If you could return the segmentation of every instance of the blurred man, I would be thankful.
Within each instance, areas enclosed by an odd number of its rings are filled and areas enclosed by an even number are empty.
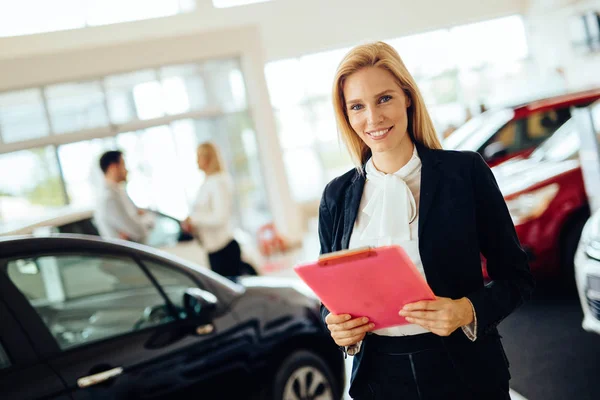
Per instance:
[[[145,242],[148,234],[147,229],[142,219],[143,211],[137,208],[127,194],[124,187],[128,173],[122,152],[118,151],[108,151],[101,156],[99,164],[104,176],[103,186],[100,191],[94,216],[101,236],[108,238],[118,238],[143,243]]]

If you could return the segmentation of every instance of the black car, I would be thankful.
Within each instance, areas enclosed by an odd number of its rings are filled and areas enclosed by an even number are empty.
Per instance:
[[[44,237],[11,237],[0,239],[0,399],[138,399],[175,398],[178,394],[203,399],[340,399],[345,378],[343,356],[326,332],[319,318],[319,302],[296,281],[269,277],[248,277],[232,282],[210,271],[149,247],[120,241],[107,241],[83,235],[57,235]]]

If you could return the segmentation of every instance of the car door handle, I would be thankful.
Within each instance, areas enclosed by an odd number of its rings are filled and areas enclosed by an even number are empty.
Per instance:
[[[85,388],[104,382],[122,374],[123,372],[123,367],[118,367],[112,369],[95,374],[80,378],[77,381],[78,386],[81,388]]]

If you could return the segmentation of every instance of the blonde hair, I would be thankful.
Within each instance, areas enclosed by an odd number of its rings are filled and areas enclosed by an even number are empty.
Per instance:
[[[404,64],[400,56],[392,46],[380,41],[357,46],[350,50],[342,60],[336,72],[333,88],[333,101],[334,111],[339,132],[357,168],[362,172],[363,164],[367,161],[371,154],[370,150],[353,129],[349,123],[343,91],[343,86],[347,77],[363,68],[372,67],[382,68],[390,72],[395,78],[398,84],[408,97],[410,104],[407,110],[408,118],[408,132],[412,139],[431,149],[438,149],[442,148],[431,119],[416,83]]]
[[[220,152],[218,148],[214,143],[210,142],[205,142],[200,144],[197,148],[197,153],[203,152],[207,155],[209,159],[208,174],[221,172],[225,170],[224,164]]]

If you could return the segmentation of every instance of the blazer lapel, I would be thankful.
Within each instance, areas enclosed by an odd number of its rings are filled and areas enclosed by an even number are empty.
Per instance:
[[[359,208],[365,183],[365,176],[357,173],[356,174],[346,193],[344,204],[344,212],[343,231],[341,241],[341,250],[348,249],[351,235],[358,212],[358,208]]]
[[[419,156],[422,162],[421,177],[420,199],[419,212],[419,217],[418,236],[420,241],[429,211],[431,209],[437,188],[440,176],[440,172],[438,167],[439,161],[436,156],[435,152],[429,149],[417,142],[415,142]]]

